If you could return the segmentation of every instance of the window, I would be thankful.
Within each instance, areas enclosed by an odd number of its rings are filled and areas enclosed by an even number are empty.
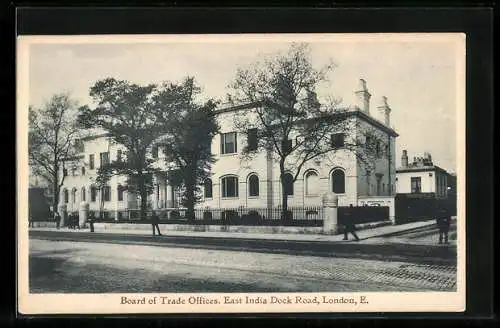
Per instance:
[[[111,188],[109,186],[105,186],[103,189],[103,194],[102,196],[104,201],[110,201],[111,199]]]
[[[238,179],[239,178],[230,176],[231,177],[226,177],[222,178],[222,184],[221,182],[222,192],[222,197],[238,197]]]
[[[68,176],[68,170],[65,168],[63,168],[63,175],[64,177]]]
[[[257,131],[259,131],[255,128],[254,128],[247,130],[247,138],[248,146],[248,150],[257,150],[258,146],[258,140]]]
[[[341,148],[344,146],[345,142],[345,134],[343,133],[336,133],[331,135],[331,146],[334,148]]]
[[[205,198],[212,198],[213,196],[212,180],[208,178],[207,178],[204,183],[204,190]]]
[[[229,133],[221,134],[221,154],[226,154],[237,153],[237,136],[236,132],[233,132]]]
[[[292,148],[292,141],[291,139],[287,139],[282,141],[282,151],[283,153],[287,153],[291,152]]]
[[[159,148],[156,144],[154,147],[153,145],[152,152],[152,157],[156,159],[157,157],[158,159],[158,154]]]
[[[76,176],[76,169],[77,171],[76,167],[73,167],[71,168],[72,176]]]
[[[85,187],[82,187],[81,192],[81,201],[84,202],[86,201],[86,191]]]
[[[74,146],[75,152],[80,153],[84,152],[84,144],[82,140],[78,139],[77,138],[74,142]]]
[[[420,193],[421,191],[421,177],[411,177],[411,193]]]
[[[95,187],[91,187],[91,202],[95,202],[97,197],[97,189]]]
[[[249,177],[248,183],[249,185],[249,195],[250,197],[254,197],[259,196],[259,179],[257,175],[253,174]]]
[[[92,155],[89,155],[89,167],[92,171],[95,167],[95,157],[94,159],[95,155],[94,154],[90,154]]]
[[[377,175],[376,177],[376,181],[377,185],[376,186],[376,190],[377,196],[380,196],[381,194],[381,181],[382,177],[381,175]]]
[[[283,178],[284,180],[284,189],[285,195],[290,196],[294,194],[293,176],[289,173],[286,173]]]
[[[64,199],[64,203],[68,203],[69,201],[69,194],[67,189],[64,189],[63,191]]]
[[[123,201],[123,193],[124,189],[123,186],[119,185],[117,187],[117,195],[118,201]]]
[[[332,192],[339,194],[345,193],[345,175],[344,171],[340,169],[337,169],[332,172]]]
[[[81,169],[81,174],[82,176],[85,175],[85,168],[83,165]]]
[[[100,153],[100,166],[102,167],[109,164],[109,152],[102,152],[104,153]]]
[[[305,187],[306,195],[310,196],[317,195],[320,193],[318,192],[319,186],[319,182],[318,175],[315,171],[310,171],[306,173],[305,180]]]
[[[72,191],[72,203],[76,203],[76,195],[77,191],[76,188],[73,188]]]
[[[121,162],[122,158],[122,150],[120,149],[118,150],[117,151],[117,162]]]
[[[380,141],[377,140],[375,143],[375,149],[376,155],[377,157],[381,155],[381,148]]]

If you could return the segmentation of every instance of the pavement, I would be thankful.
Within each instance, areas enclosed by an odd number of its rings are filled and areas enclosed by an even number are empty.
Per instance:
[[[393,225],[383,226],[356,231],[360,239],[359,243],[377,244],[384,243],[390,240],[391,243],[398,243],[427,244],[432,245],[436,244],[437,229],[435,227],[435,220],[427,220],[398,225]],[[344,243],[343,234],[330,235],[318,234],[276,233],[254,233],[232,232],[218,232],[212,231],[208,232],[194,231],[165,231],[165,229],[160,229],[164,231],[163,235],[174,237],[201,237],[208,238],[266,240],[299,241],[310,241]],[[151,235],[151,225],[144,225],[144,228],[136,229],[115,229],[108,226],[104,229],[95,228],[96,233],[128,235]],[[71,232],[76,234],[89,232],[89,228],[75,229],[69,229],[65,227],[58,229],[49,227],[41,228],[29,228],[29,231],[50,231]],[[450,244],[456,244],[456,239],[450,237]],[[352,235],[349,235],[349,240],[353,239]],[[429,238],[419,238],[423,235]],[[450,235],[453,235],[453,226]]]

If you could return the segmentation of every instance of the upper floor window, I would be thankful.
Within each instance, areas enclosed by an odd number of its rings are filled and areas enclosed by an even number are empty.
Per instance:
[[[90,154],[89,157],[89,167],[92,171],[95,167],[95,156],[94,154]]]
[[[411,177],[411,193],[420,193],[421,191],[421,177]]]
[[[221,180],[221,187],[222,197],[238,197],[238,178],[233,176],[229,176],[227,177],[223,177]]]
[[[205,198],[212,198],[213,196],[213,190],[212,181],[210,178],[206,178],[204,182],[204,192]]]
[[[231,133],[227,133],[221,134],[221,154],[226,154],[237,153],[237,133],[235,132],[229,132]]]
[[[290,196],[294,194],[294,179],[291,173],[286,173],[283,178],[284,182],[284,191],[285,195]]]
[[[331,135],[331,146],[334,148],[340,148],[344,147],[345,141],[345,134],[343,133],[336,133]]]
[[[83,165],[81,168],[81,174],[82,176],[85,175],[85,168]]]
[[[76,174],[77,168],[75,167],[73,167],[71,168],[72,176],[76,176]]]
[[[117,162],[121,162],[122,160],[122,151],[123,150],[119,149],[117,151]]]
[[[100,165],[101,167],[109,164],[109,152],[102,152],[104,153],[100,153]]]
[[[337,169],[332,172],[331,181],[332,179],[332,192],[339,194],[345,193],[345,175],[344,171],[340,169]]]
[[[248,186],[249,190],[249,196],[254,197],[259,196],[259,179],[257,175],[253,174],[249,177],[248,184],[250,185]]]
[[[81,201],[84,202],[86,201],[86,191],[85,187],[82,187],[81,192]]]
[[[75,152],[80,153],[84,152],[84,142],[82,140],[78,139],[77,138],[74,142],[74,146]]]
[[[64,203],[68,203],[69,201],[69,194],[67,189],[64,189],[63,192],[64,199]]]
[[[258,137],[257,132],[259,131],[255,128],[254,128],[247,130],[247,135],[248,141],[247,139],[248,145],[248,150],[257,150],[258,146]]]
[[[68,170],[65,168],[63,168],[63,175],[64,177],[68,176]]]

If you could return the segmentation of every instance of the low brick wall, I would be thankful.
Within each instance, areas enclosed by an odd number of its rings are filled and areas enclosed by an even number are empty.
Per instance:
[[[282,226],[240,226],[234,225],[230,226],[218,225],[200,225],[178,224],[159,224],[160,230],[165,231],[183,231],[206,232],[228,232],[251,233],[280,234],[322,234],[322,227],[304,227]],[[150,232],[152,228],[150,224],[111,223],[95,223],[94,226],[96,231],[103,230],[121,230],[125,231],[130,230]],[[356,229],[361,230],[383,226],[392,225],[391,220],[357,225]]]

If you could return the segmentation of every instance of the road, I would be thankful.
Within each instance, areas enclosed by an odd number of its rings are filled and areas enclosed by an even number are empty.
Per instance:
[[[31,292],[81,293],[146,292],[334,292],[349,291],[451,291],[456,289],[456,249],[452,246],[406,245],[400,242],[374,243],[345,243],[308,242],[226,238],[213,238],[170,236],[157,237],[119,234],[30,231],[30,270],[29,275]],[[394,240],[403,236],[393,236],[388,239]]]

